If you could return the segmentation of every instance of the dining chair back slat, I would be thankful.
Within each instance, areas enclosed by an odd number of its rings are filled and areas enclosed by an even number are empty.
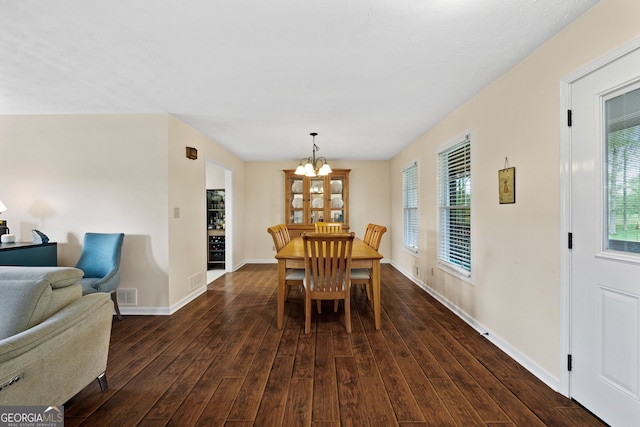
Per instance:
[[[372,236],[370,242],[367,242],[371,247],[377,251],[379,250],[379,248],[383,234],[387,231],[387,227],[379,225],[375,225],[372,232]]]
[[[371,223],[367,225],[363,239],[363,240],[366,244],[370,245],[373,234],[374,229],[377,225]]]
[[[291,239],[289,231],[286,225],[284,224],[279,224],[276,226],[280,228],[282,239],[285,244],[286,245]]]
[[[342,231],[342,223],[328,222],[316,222],[315,225],[315,229],[316,233],[341,233]]]

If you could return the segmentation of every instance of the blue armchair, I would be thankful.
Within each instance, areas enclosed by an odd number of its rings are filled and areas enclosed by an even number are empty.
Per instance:
[[[120,272],[119,268],[121,256],[121,250],[124,237],[122,233],[105,234],[101,233],[86,233],[84,237],[84,242],[82,252],[79,260],[75,267],[84,272],[84,277],[78,282],[81,284],[83,295],[99,292],[110,293],[118,319],[122,320],[117,300],[117,290],[120,280]]]

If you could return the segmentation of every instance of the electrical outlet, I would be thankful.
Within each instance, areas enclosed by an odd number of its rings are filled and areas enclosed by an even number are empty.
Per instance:
[[[431,274],[433,277],[434,273],[434,269],[432,266],[431,270]]]
[[[414,275],[417,276],[419,275],[419,268],[418,266],[414,266]]]
[[[180,218],[180,208],[178,207],[174,207],[173,212],[174,219],[175,218]]]

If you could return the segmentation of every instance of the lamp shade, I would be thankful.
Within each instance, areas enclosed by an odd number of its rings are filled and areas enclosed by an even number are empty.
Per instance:
[[[2,202],[1,200],[0,203],[0,213],[1,213],[7,210],[7,208]]]

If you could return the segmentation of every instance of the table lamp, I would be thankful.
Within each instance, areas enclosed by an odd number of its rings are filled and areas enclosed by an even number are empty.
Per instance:
[[[0,235],[7,234],[9,233],[9,229],[5,220],[0,219]],[[0,213],[1,213],[7,210],[6,206],[0,200]]]

